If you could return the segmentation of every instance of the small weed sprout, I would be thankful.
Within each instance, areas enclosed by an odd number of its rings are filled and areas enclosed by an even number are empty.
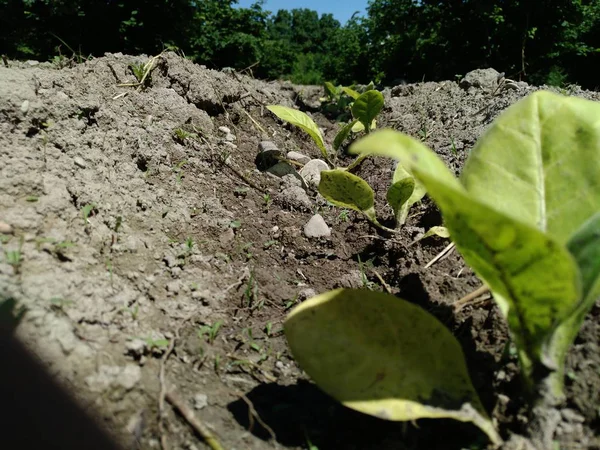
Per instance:
[[[85,225],[89,224],[89,217],[91,217],[95,211],[96,209],[96,204],[92,203],[91,204],[87,204],[82,207],[81,209],[82,219],[83,217]]]
[[[213,344],[217,336],[220,329],[224,322],[220,320],[211,325],[205,325],[199,328],[197,332],[198,337],[202,338],[207,335],[209,345],[210,344]]]

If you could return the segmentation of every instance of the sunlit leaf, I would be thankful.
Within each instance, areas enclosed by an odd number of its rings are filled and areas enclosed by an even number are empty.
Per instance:
[[[309,134],[318,147],[324,157],[327,159],[328,155],[322,135],[318,127],[312,119],[306,113],[291,108],[278,105],[270,105],[266,107],[282,120],[290,123],[302,129]]]
[[[365,131],[369,132],[370,130],[371,124],[383,107],[384,103],[384,97],[380,92],[373,90],[369,90],[359,96],[355,101],[352,107],[352,115],[362,123],[365,128]]]
[[[353,174],[341,169],[336,169],[322,171],[320,183],[318,189],[323,197],[335,205],[341,207],[355,210],[362,213],[373,222],[377,223],[374,205],[374,192],[367,182],[361,178]]]
[[[389,294],[366,290],[338,289],[308,299],[293,309],[284,323],[284,330],[294,357],[320,388],[349,408],[387,420],[404,421],[426,418],[448,418],[473,423],[485,432],[496,445],[501,441],[485,411],[471,382],[460,345],[447,328],[434,317],[419,307]]]

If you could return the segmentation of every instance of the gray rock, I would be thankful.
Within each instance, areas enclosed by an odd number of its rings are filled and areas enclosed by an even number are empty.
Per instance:
[[[121,387],[127,390],[131,390],[138,384],[141,379],[141,368],[137,365],[129,364],[124,367],[118,366],[111,366],[103,365],[99,367],[98,373],[87,377],[86,382],[93,392],[101,392],[106,390],[109,388],[117,388]]]
[[[308,211],[312,209],[313,205],[305,190],[301,187],[297,186],[291,186],[283,190],[274,198],[274,202],[285,208],[292,209],[306,210]]]
[[[287,159],[298,162],[304,164],[308,163],[311,159],[311,158],[305,155],[298,152],[292,151],[291,151],[286,154]]]
[[[224,139],[225,139],[226,142],[233,142],[237,139],[235,135],[231,133],[227,133]]]
[[[13,233],[13,229],[11,225],[3,222],[0,222],[0,234],[11,234]]]
[[[320,173],[324,170],[328,170],[330,169],[326,162],[322,160],[318,159],[314,159],[306,163],[304,167],[300,170],[299,174],[304,178],[309,185],[316,187],[318,186],[321,178]]]
[[[298,294],[298,299],[299,301],[303,301],[315,296],[316,295],[316,291],[312,288],[303,288]]]
[[[220,126],[218,129],[218,131],[226,135],[231,133],[231,131],[228,127],[224,126]]]
[[[196,410],[200,410],[207,406],[208,404],[208,398],[206,394],[199,393],[194,396],[194,407]]]
[[[259,152],[256,157],[255,162],[257,168],[261,171],[265,171],[274,166],[280,163],[279,159],[282,157],[282,153],[272,141],[260,141],[258,148]]]
[[[283,177],[287,175],[297,173],[294,167],[289,164],[285,162],[280,161],[273,166],[266,170],[268,172],[279,177]]]
[[[276,144],[271,141],[261,141],[259,144],[259,152],[275,151],[280,152]]]
[[[481,69],[474,70],[466,74],[464,78],[460,81],[459,86],[467,91],[471,88],[475,88],[489,90],[495,89],[498,85],[498,81],[501,74],[493,68]]]
[[[312,217],[304,227],[304,233],[306,237],[311,238],[329,237],[331,235],[331,231],[323,218],[320,214],[317,214]]]
[[[145,341],[141,339],[134,339],[127,342],[126,345],[126,353],[138,358],[142,356],[146,353],[146,348],[147,346]]]
[[[26,115],[29,110],[30,106],[30,104],[29,100],[24,100],[26,101],[23,101],[20,108],[22,113]]]
[[[83,158],[78,156],[79,157],[75,157],[74,160],[75,165],[81,168],[85,168],[88,166]]]

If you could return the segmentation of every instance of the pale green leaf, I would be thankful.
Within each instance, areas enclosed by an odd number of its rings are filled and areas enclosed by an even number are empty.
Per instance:
[[[312,119],[308,115],[301,111],[279,105],[270,105],[266,107],[279,118],[284,121],[291,123],[293,125],[297,126],[309,134],[325,158],[328,159],[328,155],[322,135],[318,127]]]
[[[370,131],[371,124],[383,107],[384,103],[383,95],[379,92],[374,90],[370,90],[360,95],[355,101],[351,109],[353,117],[359,120],[364,125],[366,132]]]
[[[392,180],[392,185],[388,191],[388,202],[392,207],[394,211],[397,223],[397,224],[401,225],[405,223],[410,207],[421,200],[426,195],[426,190],[422,183],[414,178],[410,172],[404,168],[402,164],[398,163],[394,172]],[[405,180],[409,178],[413,180],[413,188],[409,198],[405,199],[402,204],[393,204],[390,200],[390,191],[397,190],[393,186],[401,187],[407,183]],[[392,201],[400,199],[397,197],[392,199]]]
[[[405,223],[409,208],[408,201],[414,192],[415,186],[415,179],[411,175],[392,184],[388,190],[386,196],[387,201],[393,209],[397,225],[401,225]]]
[[[342,87],[342,91],[347,95],[355,100],[361,95],[360,93],[348,87]]]
[[[447,328],[434,317],[419,307],[389,294],[365,290],[338,289],[308,299],[293,309],[284,323],[284,330],[294,357],[320,388],[349,408],[387,420],[406,421],[424,418],[448,418],[473,423],[484,431],[495,444],[501,441],[485,411],[471,382],[460,345]]]
[[[361,212],[371,220],[377,223],[374,206],[374,193],[371,187],[361,178],[342,169],[335,169],[333,170],[326,170],[321,172],[321,177],[318,189],[323,197],[335,205]]]
[[[542,349],[556,324],[565,319],[571,309],[579,299],[579,274],[573,258],[563,246],[537,229],[500,212],[472,197],[436,155],[415,139],[398,132],[383,130],[372,134],[351,145],[350,153],[374,154],[396,158],[421,181],[442,212],[445,224],[449,230],[455,243],[467,262],[490,288],[505,313],[517,345],[533,364],[542,363]]]
[[[364,131],[365,129],[364,125],[359,121],[356,121],[356,122],[352,128],[351,131],[354,133],[358,133]],[[374,119],[371,124],[371,125],[370,129],[373,130],[376,128],[376,123],[377,123],[376,119]]]
[[[356,120],[353,120],[342,127],[334,139],[333,148],[336,152],[348,136],[351,131],[353,127],[356,123],[361,123]]]
[[[600,103],[573,97],[567,97],[544,91],[537,91],[504,111],[480,139],[470,155],[461,175],[462,183],[472,197],[517,220],[525,222],[549,234],[565,245],[572,235],[583,223],[600,209]]]
[[[335,98],[338,92],[338,89],[330,82],[326,81],[324,84],[325,93],[331,98]]]
[[[446,227],[440,226],[433,226],[426,232],[421,236],[413,241],[410,245],[412,245],[422,240],[435,235],[436,236],[444,238],[450,238],[450,234],[448,229]]]

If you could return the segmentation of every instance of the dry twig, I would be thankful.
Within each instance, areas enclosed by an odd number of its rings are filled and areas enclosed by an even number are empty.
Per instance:
[[[463,297],[452,304],[455,312],[458,312],[468,304],[474,302],[477,298],[486,293],[489,292],[489,286],[484,285],[479,288]]]
[[[203,439],[212,450],[224,450],[224,449],[216,438],[204,424],[200,421],[186,404],[173,392],[168,392],[166,395],[166,399],[181,415],[188,423]]]

